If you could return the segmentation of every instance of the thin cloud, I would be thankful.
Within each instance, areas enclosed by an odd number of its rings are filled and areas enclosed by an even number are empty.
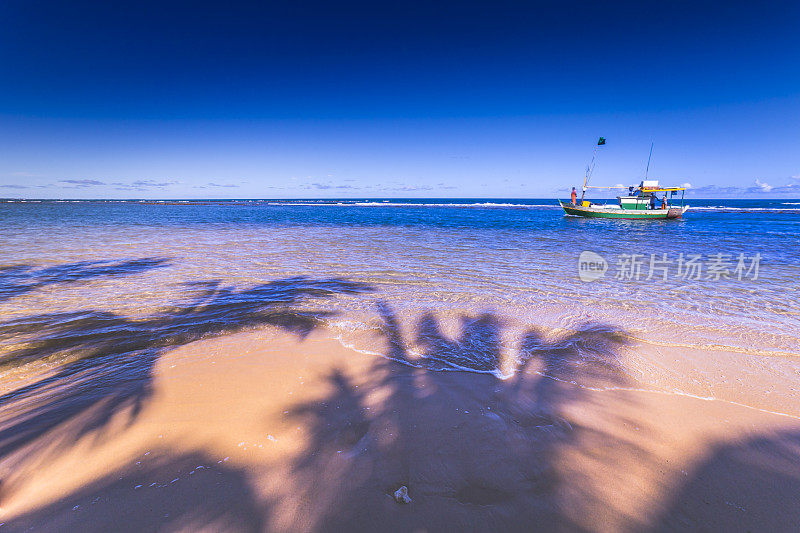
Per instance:
[[[705,194],[713,196],[732,196],[770,194],[796,194],[800,193],[800,183],[789,183],[785,185],[777,186],[773,186],[756,178],[753,185],[744,187],[734,186],[721,186],[712,185],[690,188],[691,193],[696,196]]]
[[[197,189],[220,188],[237,188],[240,186],[236,184],[219,184],[211,182],[203,185],[195,185],[191,187]]]
[[[418,191],[427,191],[435,189],[430,186],[403,186],[401,187],[389,187],[382,189],[389,191],[409,192]]]
[[[796,194],[800,193],[800,183],[792,183],[794,184],[789,184],[782,186],[772,187],[771,192],[775,193],[784,194]]]
[[[135,186],[131,184],[123,183],[119,182],[115,182],[111,184],[115,186],[115,190],[130,191],[142,191],[148,188],[140,186]]]
[[[691,189],[691,192],[695,194],[710,194],[714,196],[720,195],[734,195],[746,193],[747,188],[728,186],[722,187],[714,185],[708,185],[706,186],[695,187]]]
[[[0,184],[0,188],[17,189],[25,189],[30,188],[29,186],[16,184],[2,184],[1,186]]]
[[[353,190],[360,189],[360,187],[356,187],[349,185],[339,185],[320,183],[312,183],[302,188],[310,189],[325,190],[337,189],[340,190]]]
[[[756,179],[755,182],[757,188],[759,189],[763,192],[768,192],[772,191],[774,187],[768,184],[769,183],[762,182],[758,179]]]
[[[63,183],[74,186],[79,187],[87,187],[92,186],[105,185],[106,183],[102,181],[91,179],[67,179],[63,180],[59,180],[58,183]]]
[[[153,180],[138,180],[131,183],[131,185],[141,187],[147,187],[160,188],[167,187],[178,183],[175,181],[171,181],[157,182]]]
[[[114,185],[116,190],[131,191],[144,191],[155,188],[158,189],[164,188],[179,183],[176,181],[166,181],[144,180],[137,180],[130,183],[120,182],[113,182],[112,185]]]

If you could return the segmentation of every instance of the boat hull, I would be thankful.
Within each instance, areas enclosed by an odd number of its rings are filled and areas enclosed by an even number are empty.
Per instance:
[[[650,210],[618,209],[611,209],[577,206],[559,200],[559,203],[567,215],[579,216],[589,218],[631,219],[665,219],[680,218],[687,208],[675,208]]]

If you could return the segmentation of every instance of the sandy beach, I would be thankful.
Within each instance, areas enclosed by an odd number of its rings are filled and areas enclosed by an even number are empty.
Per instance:
[[[417,531],[488,530],[625,531],[709,530],[732,531],[791,531],[800,521],[796,497],[800,490],[800,419],[724,402],[631,387],[613,354],[624,339],[609,330],[590,325],[547,347],[532,348],[512,378],[500,379],[491,374],[435,369],[408,355],[393,334],[391,314],[383,316],[389,327],[379,333],[391,358],[362,353],[344,346],[322,327],[300,335],[274,325],[198,341],[165,351],[154,364],[145,386],[147,401],[132,401],[126,384],[110,376],[105,385],[118,391],[78,402],[72,395],[83,378],[98,381],[103,368],[88,366],[64,381],[52,370],[34,377],[6,375],[1,389],[15,391],[18,401],[5,394],[0,423],[2,442],[0,519],[4,531],[77,531],[337,531],[350,530]],[[396,502],[393,492],[407,486],[410,503]],[[593,358],[577,357],[576,346],[592,346]]]
[[[12,228],[2,246],[9,259],[0,268],[0,531],[598,531],[796,531],[800,522],[800,374],[797,369],[797,264],[788,244],[796,213],[708,210],[675,225],[582,224],[535,200],[524,204],[366,204],[141,205],[137,202],[8,204],[2,213]],[[622,231],[672,254],[709,254],[704,235],[737,235],[751,227],[756,216],[771,228],[747,255],[764,254],[758,279],[684,279],[673,268],[667,281],[613,275],[587,284],[578,278],[579,250],[598,250],[613,268],[633,244],[615,238]],[[734,258],[736,241],[728,237],[724,250]]]
[[[0,533],[245,533],[508,533],[800,533],[800,2],[337,2],[0,0],[0,447]]]

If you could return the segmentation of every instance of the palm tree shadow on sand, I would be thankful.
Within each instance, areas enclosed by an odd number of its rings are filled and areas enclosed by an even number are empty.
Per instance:
[[[705,457],[670,494],[665,495],[665,506],[648,531],[660,532],[677,531],[708,531],[747,532],[760,531],[793,532],[800,530],[800,508],[797,504],[797,497],[800,493],[800,430],[784,430],[736,442],[719,443],[706,452]]]
[[[158,257],[147,257],[132,260],[114,261],[85,261],[70,263],[65,263],[44,267],[37,267],[27,264],[21,264],[0,266],[0,302],[48,287],[72,284],[93,279],[134,275],[158,268],[169,266],[171,262],[168,258]]]
[[[151,395],[155,364],[167,350],[206,337],[233,333],[251,327],[273,325],[303,338],[320,324],[320,319],[332,312],[308,307],[338,294],[356,294],[372,291],[370,286],[341,279],[315,279],[297,277],[277,280],[243,289],[226,286],[217,281],[187,283],[188,300],[140,319],[98,310],[37,315],[0,323],[0,371],[40,363],[57,368],[40,379],[0,395],[0,410],[6,414],[0,422],[0,458],[7,464],[19,464],[32,455],[41,459],[43,452],[71,446],[82,438],[102,439],[104,428],[119,415],[133,422]]]
[[[596,408],[591,390],[627,386],[617,357],[628,336],[603,324],[589,323],[556,339],[532,330],[524,333],[512,361],[502,361],[502,320],[491,314],[463,317],[460,334],[453,339],[443,333],[435,314],[423,315],[411,336],[405,335],[398,317],[386,303],[378,305],[388,358],[376,358],[363,376],[336,369],[327,377],[328,392],[318,400],[298,405],[286,415],[292,425],[306,424],[310,438],[281,480],[285,490],[265,498],[250,473],[200,453],[178,453],[157,449],[149,460],[130,464],[51,503],[6,522],[9,530],[82,531],[198,530],[253,531],[275,530],[310,531],[485,531],[576,531],[616,529],[612,523],[588,522],[578,515],[604,516],[590,508],[599,490],[583,468],[593,460],[622,470],[617,482],[624,483],[625,460],[647,465],[649,458],[634,444],[573,416],[575,408]],[[5,366],[41,355],[59,357],[58,345],[68,339],[76,349],[93,348],[65,366],[65,373],[2,396],[3,406],[30,405],[0,429],[4,458],[45,434],[35,428],[43,423],[51,435],[76,438],[104,425],[109,411],[122,412],[146,402],[153,364],[145,361],[141,370],[119,371],[145,354],[154,359],[168,347],[206,335],[235,331],[249,324],[276,324],[303,337],[317,324],[299,305],[342,292],[364,292],[370,287],[341,281],[292,278],[237,291],[216,282],[199,283],[195,300],[138,323],[129,318],[99,313],[81,319],[111,320],[108,334],[84,338],[93,323],[79,327],[69,316],[31,318],[38,347],[5,354]],[[771,523],[773,531],[795,531],[800,518],[791,498],[800,488],[800,436],[788,432],[737,443],[720,444],[668,495],[647,524],[621,522],[618,529],[636,531],[712,530],[743,531]],[[61,390],[64,383],[77,381],[82,388],[100,384],[103,394],[84,402]],[[406,485],[413,502],[398,504],[391,494]],[[18,323],[6,323],[2,334],[33,334]],[[494,373],[502,367],[516,372],[503,380]],[[233,325],[219,326],[220,317],[228,317]],[[621,513],[612,507],[603,510],[607,516]],[[58,422],[49,426],[47,413]],[[591,454],[572,464],[580,454]]]
[[[453,340],[442,333],[435,315],[424,314],[416,329],[416,343],[422,355],[413,355],[405,346],[399,320],[387,304],[377,306],[382,319],[388,358],[377,358],[366,376],[350,376],[335,370],[329,377],[330,393],[319,401],[298,406],[287,416],[310,427],[311,442],[294,464],[291,498],[299,500],[299,529],[345,530],[354,529],[402,531],[421,530],[581,530],[574,518],[580,504],[591,496],[593,486],[577,469],[564,468],[572,452],[579,447],[646,461],[635,445],[576,422],[568,410],[588,400],[585,387],[620,387],[626,380],[615,357],[628,337],[602,324],[588,324],[556,340],[545,340],[536,330],[525,333],[515,360],[516,373],[505,380],[496,376],[501,367],[501,321],[493,315],[463,316],[461,334]],[[396,503],[392,492],[405,485],[412,499],[410,507]]]
[[[258,532],[266,530],[266,518],[271,514],[268,506],[258,497],[246,472],[197,452],[178,454],[167,451],[157,451],[139,461],[129,464],[70,494],[32,512],[16,518],[2,526],[10,531],[99,531],[107,532],[172,531],[229,531]]]

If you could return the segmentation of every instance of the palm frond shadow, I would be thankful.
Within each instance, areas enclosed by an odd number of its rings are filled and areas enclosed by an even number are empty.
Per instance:
[[[46,287],[69,284],[98,278],[134,275],[158,268],[169,266],[171,262],[168,258],[158,257],[147,257],[132,260],[118,261],[85,261],[60,264],[48,267],[36,267],[28,264],[8,265],[0,267],[0,302]]]
[[[47,446],[68,445],[107,426],[116,415],[123,414],[130,423],[136,418],[151,395],[155,364],[166,350],[206,337],[235,332],[249,327],[272,325],[302,337],[308,335],[330,311],[306,308],[316,302],[342,293],[355,294],[372,291],[370,286],[341,279],[315,279],[296,277],[277,280],[243,289],[225,286],[218,281],[194,282],[187,287],[193,295],[188,301],[142,318],[133,318],[99,310],[41,315],[0,323],[0,347],[6,346],[0,357],[0,370],[36,362],[43,362],[56,366],[56,370],[35,382],[0,395],[0,408],[11,415],[4,418],[0,428],[0,459],[35,443],[43,447],[41,436],[48,434]]]
[[[5,527],[12,531],[157,531],[193,531],[201,530],[258,532],[266,530],[266,522],[271,513],[270,506],[259,498],[246,472],[198,452],[181,454],[165,451],[157,451],[133,464],[125,465],[100,479],[57,500],[6,522]]]
[[[623,442],[602,431],[579,424],[569,413],[570,408],[588,401],[586,388],[621,387],[627,381],[617,360],[617,350],[627,342],[625,334],[603,324],[589,323],[574,332],[549,342],[534,330],[525,333],[516,356],[517,371],[512,378],[500,379],[502,321],[490,313],[463,317],[461,332],[454,340],[443,334],[434,314],[425,314],[419,321],[414,337],[423,354],[415,356],[407,349],[399,320],[388,304],[380,303],[377,310],[382,318],[388,358],[377,358],[367,376],[351,376],[336,370],[328,377],[330,392],[319,401],[296,406],[287,416],[292,423],[303,423],[311,430],[310,444],[294,462],[292,491],[308,504],[297,513],[308,523],[334,530],[356,527],[390,530],[486,530],[529,530],[533,523],[540,529],[578,529],[574,509],[568,512],[567,493],[582,486],[584,500],[590,498],[591,483],[578,472],[570,472],[566,483],[565,456],[580,447],[647,460],[632,442]],[[405,484],[413,498],[414,513],[404,512],[390,495]]]
[[[770,432],[740,441],[718,443],[709,449],[704,458],[670,494],[665,495],[663,510],[647,530],[657,532],[680,531],[797,531],[800,527],[800,506],[796,505],[796,497],[800,492],[800,432],[795,429]]]

